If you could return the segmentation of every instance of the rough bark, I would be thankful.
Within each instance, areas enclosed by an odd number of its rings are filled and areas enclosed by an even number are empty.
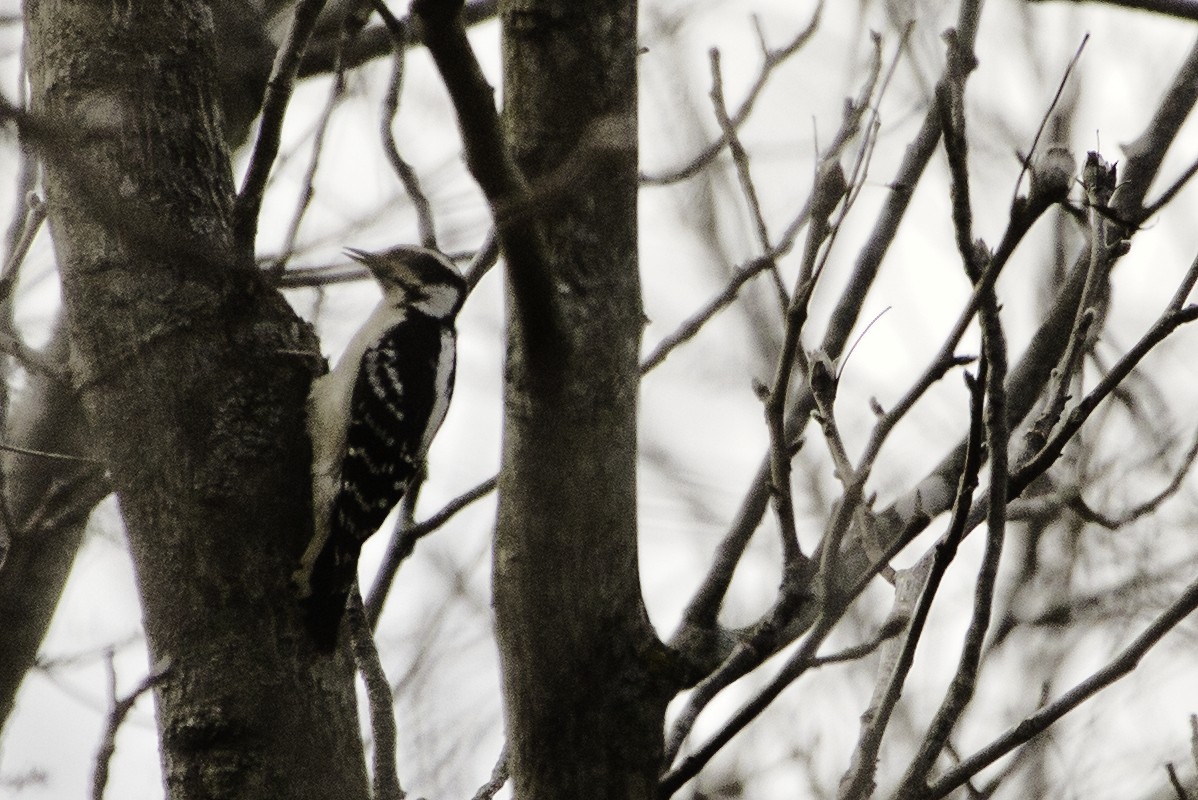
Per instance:
[[[155,694],[168,796],[177,798],[354,798],[368,795],[349,663],[343,658],[319,660],[301,631],[286,580],[309,526],[303,405],[314,362],[294,354],[316,351],[310,335],[253,267],[252,253],[235,250],[231,233],[233,187],[214,86],[212,16],[206,4],[170,0],[120,5],[33,0],[24,4],[33,110],[25,128],[44,161],[49,218],[63,283],[73,381],[120,502],[138,582],[149,649],[156,668],[166,670]]]
[[[537,216],[552,292],[513,298],[529,281],[511,280],[503,461],[494,568],[494,587],[511,768],[516,798],[646,798],[654,796],[660,766],[664,707],[669,696],[659,675],[659,646],[646,617],[639,587],[636,535],[636,447],[637,359],[642,323],[636,239],[636,4],[612,0],[582,4],[560,0],[516,0],[501,5],[504,29],[504,135],[528,184],[529,207],[505,211]],[[554,319],[556,331],[529,322]],[[536,336],[558,336],[547,348]],[[530,347],[553,357],[529,357]]]
[[[12,548],[6,560],[0,558],[0,618],[9,622],[0,640],[0,728],[7,721],[23,677],[33,664],[60,597],[92,509],[109,492],[100,468],[83,469],[78,462],[12,453],[0,454],[5,478],[3,486],[13,528]],[[217,78],[227,143],[232,148],[242,144],[257,113],[271,65],[273,50],[261,8],[252,0],[219,0],[214,6],[217,46]],[[33,371],[25,390],[18,395],[6,423],[5,442],[22,448],[56,454],[84,454],[90,451],[91,439],[76,392],[60,378]],[[68,348],[65,332],[60,330],[42,355],[45,362],[65,364]]]

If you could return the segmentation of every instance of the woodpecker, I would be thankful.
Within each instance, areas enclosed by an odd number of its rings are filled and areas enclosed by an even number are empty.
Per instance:
[[[313,382],[308,401],[308,430],[312,445],[313,536],[293,577],[307,626],[318,648],[328,653],[335,649],[339,624],[356,574],[361,546],[377,529],[406,492],[446,414],[454,385],[456,354],[455,319],[466,297],[466,282],[449,259],[429,248],[403,246],[377,253],[348,249],[347,255],[366,266],[380,285],[384,296],[355,335],[333,369]]]

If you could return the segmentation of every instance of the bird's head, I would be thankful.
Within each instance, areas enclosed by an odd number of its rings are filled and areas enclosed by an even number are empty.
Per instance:
[[[385,296],[394,298],[396,302],[417,308],[433,317],[447,319],[455,316],[463,304],[467,290],[466,281],[452,262],[437,250],[416,246],[400,246],[374,253],[353,249],[346,249],[346,254],[366,266],[382,287]]]

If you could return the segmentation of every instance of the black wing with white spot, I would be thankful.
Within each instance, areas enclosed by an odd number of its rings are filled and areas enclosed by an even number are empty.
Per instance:
[[[359,545],[377,530],[393,507],[400,501],[423,458],[422,446],[431,436],[428,428],[439,426],[441,418],[433,419],[438,397],[438,374],[443,371],[445,325],[424,315],[413,312],[365,351],[352,397],[351,412],[339,490],[333,512],[334,536]],[[447,389],[452,392],[452,366]]]
[[[455,350],[452,324],[412,310],[363,352],[353,391],[339,486],[331,511],[329,536],[316,559],[311,573],[310,596],[304,602],[308,623],[321,650],[330,651],[335,647],[339,621],[355,577],[361,544],[380,527],[391,510],[401,500],[425,455],[424,451],[443,419],[453,387]]]

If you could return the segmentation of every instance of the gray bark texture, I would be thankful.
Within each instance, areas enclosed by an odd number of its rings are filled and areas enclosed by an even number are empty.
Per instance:
[[[212,18],[208,5],[177,0],[108,4],[31,0],[24,5],[33,111],[23,131],[44,161],[49,218],[63,284],[72,380],[94,438],[94,451],[107,467],[126,524],[151,658],[163,675],[155,694],[168,797],[173,798],[355,798],[368,796],[350,664],[346,657],[321,660],[307,644],[286,579],[310,528],[303,406],[315,361],[295,354],[316,351],[311,335],[253,266],[252,253],[236,250],[231,233],[234,188],[217,105]]]
[[[636,534],[636,424],[639,346],[643,319],[637,264],[636,4],[621,1],[515,0],[500,5],[504,29],[504,136],[527,183],[528,212],[538,224],[549,292],[536,292],[547,283],[512,274],[500,501],[494,558],[494,587],[511,768],[516,798],[647,798],[655,796],[661,758],[664,708],[670,694],[662,667],[666,660],[645,614],[639,583]]]
[[[0,619],[6,620],[5,635],[0,638],[0,728],[8,719],[22,681],[35,661],[79,547],[90,512],[111,490],[101,468],[70,461],[14,452],[0,453],[4,478],[5,524],[12,527],[10,549],[0,561]],[[260,105],[274,52],[263,14],[253,0],[213,0],[217,45],[217,75],[226,139],[231,147],[242,144]],[[34,370],[6,413],[4,442],[21,448],[52,454],[90,455],[91,439],[77,393],[64,377]],[[40,358],[45,363],[64,367],[70,346],[61,325]]]

